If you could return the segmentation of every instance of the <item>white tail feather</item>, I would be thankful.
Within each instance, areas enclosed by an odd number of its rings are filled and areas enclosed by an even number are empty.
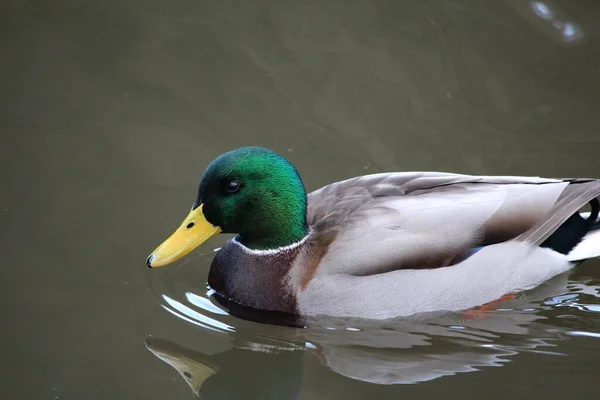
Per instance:
[[[567,256],[569,260],[573,262],[593,258],[600,257],[600,229],[591,232],[586,235],[583,239]]]

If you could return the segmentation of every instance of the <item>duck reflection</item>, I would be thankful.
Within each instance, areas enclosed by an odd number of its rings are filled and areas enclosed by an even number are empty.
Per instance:
[[[211,356],[199,353],[163,339],[147,340],[147,347],[156,356],[176,369],[196,395],[205,394],[211,398],[264,398],[291,399],[297,397],[303,385],[310,385],[310,379],[302,381],[304,364],[309,357],[315,357],[331,371],[351,379],[383,385],[418,383],[460,373],[476,371],[484,367],[500,367],[516,354],[526,352],[560,354],[556,342],[587,331],[555,327],[548,321],[572,306],[575,313],[579,310],[595,312],[594,305],[584,304],[578,299],[580,295],[599,298],[600,286],[569,282],[565,273],[518,298],[510,298],[491,309],[472,310],[467,313],[434,315],[387,321],[372,321],[344,319],[318,319],[304,320],[305,329],[259,324],[245,325],[241,328],[230,326],[235,320],[204,298],[188,293],[186,297],[190,304],[200,306],[211,303],[200,313],[181,303],[171,299],[167,301],[174,314],[221,333],[225,339],[231,341],[231,348],[223,353]],[[213,316],[207,317],[208,310],[213,310]],[[258,319],[254,313],[250,319]]]
[[[280,350],[276,343],[248,343],[239,341],[229,350],[217,354],[207,355],[182,346],[165,339],[155,338],[147,338],[145,342],[147,348],[158,358],[171,366],[179,373],[195,395],[205,399],[277,399],[297,399],[301,388],[303,373],[302,352],[284,345],[284,350]]]

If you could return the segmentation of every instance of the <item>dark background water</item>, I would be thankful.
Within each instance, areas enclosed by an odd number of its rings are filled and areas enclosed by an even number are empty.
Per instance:
[[[1,399],[185,399],[193,396],[179,375],[147,350],[143,341],[150,335],[163,338],[200,353],[218,353],[219,372],[205,383],[206,398],[266,398],[265,387],[273,398],[316,399],[382,397],[564,398],[597,395],[600,360],[598,289],[600,262],[590,261],[568,277],[570,283],[586,282],[588,307],[536,308],[554,332],[584,332],[563,336],[558,347],[566,357],[524,351],[499,333],[507,323],[481,328],[507,340],[512,362],[414,385],[376,385],[346,371],[357,364],[358,349],[335,345],[313,333],[290,333],[319,349],[312,351],[257,352],[244,348],[257,341],[252,331],[281,336],[276,329],[226,318],[228,324],[245,331],[236,335],[214,334],[175,317],[161,308],[165,292],[180,297],[187,289],[202,294],[211,251],[171,270],[149,271],[144,258],[179,223],[193,201],[196,183],[207,164],[221,152],[244,145],[265,145],[287,156],[299,169],[309,190],[355,175],[383,171],[436,170],[478,174],[505,174],[562,177],[600,175],[600,1],[429,1],[340,0],[324,1],[183,1],[46,1],[4,0],[0,5],[0,225],[3,369]],[[439,340],[428,347],[389,351],[383,345],[369,370],[412,357],[425,360],[433,349],[466,365],[465,353],[481,349],[479,341],[460,344]],[[536,338],[540,330],[518,332],[523,340]],[[566,282],[553,296],[572,291]],[[379,343],[375,333],[368,343]]]

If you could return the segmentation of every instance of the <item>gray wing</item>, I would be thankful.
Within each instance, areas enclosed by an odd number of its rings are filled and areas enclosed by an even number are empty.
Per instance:
[[[592,198],[599,195],[600,181],[590,180],[573,181],[527,177],[491,177],[429,172],[371,174],[322,187],[308,196],[308,222],[313,231],[313,246],[328,248],[318,251],[320,262],[317,273],[339,273],[353,275],[369,275],[407,268],[435,268],[450,265],[465,256],[473,248],[517,238],[539,244],[569,217]]]

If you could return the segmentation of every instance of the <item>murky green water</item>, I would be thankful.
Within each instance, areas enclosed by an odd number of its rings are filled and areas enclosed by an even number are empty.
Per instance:
[[[599,1],[363,1],[52,1],[11,0],[0,3],[0,230],[3,365],[1,399],[191,399],[198,388],[206,399],[239,399],[489,398],[594,398],[600,388],[600,261],[591,261],[483,314],[462,314],[390,321],[318,320],[309,330],[259,324],[225,314],[207,301],[206,277],[213,252],[227,238],[219,238],[176,265],[161,270],[147,270],[144,257],[180,222],[194,200],[196,184],[205,166],[219,153],[244,145],[264,145],[285,154],[298,167],[309,190],[352,176],[381,171],[437,170],[477,174],[541,175],[551,177],[600,176],[600,27]]]

